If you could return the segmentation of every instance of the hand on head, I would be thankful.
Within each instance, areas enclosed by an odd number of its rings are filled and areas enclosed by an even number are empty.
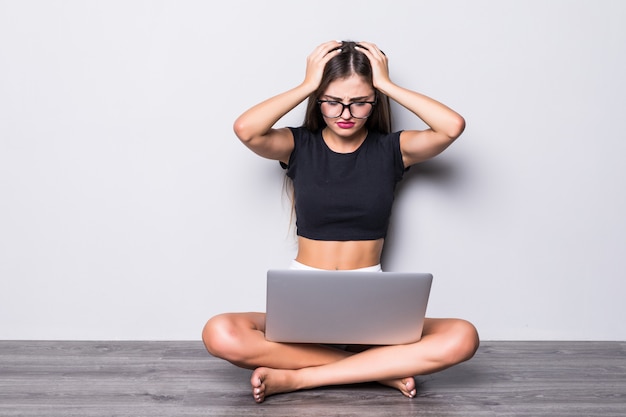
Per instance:
[[[330,41],[320,45],[308,56],[305,79],[304,83],[306,84],[310,83],[313,88],[317,88],[321,82],[324,69],[329,60],[341,52],[341,41]]]
[[[369,60],[372,70],[372,78],[374,87],[378,89],[383,82],[389,82],[389,77],[388,60],[386,55],[375,44],[368,42],[358,42],[356,46]]]
[[[342,53],[342,47],[343,41],[327,41],[317,47],[307,58],[307,66],[304,84],[309,84],[314,88],[320,85],[325,66],[332,58]],[[377,88],[385,83],[390,81],[389,77],[388,62],[387,56],[374,43],[361,41],[354,44],[355,49],[364,54],[369,60],[372,70],[372,78],[374,87]]]

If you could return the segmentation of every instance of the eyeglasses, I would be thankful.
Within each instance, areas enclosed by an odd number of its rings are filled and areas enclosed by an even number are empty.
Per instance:
[[[347,104],[338,101],[328,100],[318,100],[317,103],[319,104],[322,115],[328,118],[337,118],[341,116],[346,108],[348,108],[350,114],[353,118],[360,119],[364,119],[370,116],[377,101],[355,102]]]

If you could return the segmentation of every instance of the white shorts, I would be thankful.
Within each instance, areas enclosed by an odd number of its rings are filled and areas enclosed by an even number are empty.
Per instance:
[[[293,260],[290,265],[290,269],[297,270],[322,270],[319,268],[315,268],[301,263],[295,260]],[[378,272],[382,272],[381,263],[373,266],[355,269],[351,270],[346,271],[355,271]]]

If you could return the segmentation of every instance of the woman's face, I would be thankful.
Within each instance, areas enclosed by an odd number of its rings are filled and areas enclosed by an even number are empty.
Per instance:
[[[350,137],[361,132],[365,125],[367,118],[371,113],[375,99],[375,91],[372,85],[359,75],[354,74],[346,78],[338,79],[330,83],[324,93],[319,99],[321,101],[320,106],[324,120],[327,126],[332,132],[341,137]],[[350,105],[349,109],[346,105]]]

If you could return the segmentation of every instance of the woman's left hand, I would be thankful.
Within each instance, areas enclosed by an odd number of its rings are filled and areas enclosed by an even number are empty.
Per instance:
[[[386,83],[391,82],[389,76],[388,61],[387,57],[375,44],[367,42],[358,42],[357,46],[361,52],[365,54],[369,60],[372,68],[372,72],[373,84],[375,88],[380,89]]]

